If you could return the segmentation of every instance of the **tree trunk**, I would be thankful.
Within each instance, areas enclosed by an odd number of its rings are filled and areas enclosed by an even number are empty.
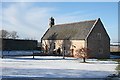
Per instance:
[[[65,59],[65,53],[63,53],[63,59]]]
[[[85,60],[85,57],[83,57],[83,62],[87,62]]]
[[[2,56],[1,54],[3,60],[3,50],[2,52]]]

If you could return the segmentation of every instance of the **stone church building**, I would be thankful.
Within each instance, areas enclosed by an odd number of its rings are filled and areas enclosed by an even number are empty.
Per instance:
[[[55,19],[51,17],[50,20],[50,26],[41,39],[42,45],[44,49],[46,54],[51,54],[55,52],[55,54],[61,54],[65,53],[66,56],[75,56],[77,50],[82,48],[86,48],[89,49],[89,52],[86,53],[89,59],[90,58],[109,58],[110,56],[110,38],[105,29],[103,23],[102,23],[100,18],[99,18],[95,20],[91,20],[78,22],[62,24],[55,25],[54,20]]]

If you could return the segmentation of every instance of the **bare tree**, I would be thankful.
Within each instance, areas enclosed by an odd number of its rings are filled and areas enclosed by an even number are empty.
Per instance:
[[[9,38],[10,34],[7,30],[0,30],[0,37],[3,38]]]
[[[12,31],[10,34],[10,37],[13,39],[15,39],[19,37],[20,36],[18,36],[16,31]]]
[[[0,30],[0,37],[3,38],[10,38],[15,39],[19,37],[17,34],[17,32],[15,31],[10,32],[6,30]]]
[[[79,58],[83,58],[83,62],[86,62],[87,54],[90,50],[87,48],[82,48],[75,51],[78,53],[74,55]]]

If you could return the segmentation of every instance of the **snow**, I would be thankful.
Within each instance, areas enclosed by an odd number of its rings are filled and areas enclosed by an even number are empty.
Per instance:
[[[34,60],[32,57],[33,56],[26,56],[22,57],[13,57],[5,58],[1,59],[2,66],[0,66],[1,69],[2,67],[2,75],[1,75],[3,78],[8,77],[35,77],[52,78],[104,78],[111,74],[117,73],[115,69],[118,64],[114,61],[100,61],[96,59],[87,59],[87,63],[82,63],[82,61],[83,60],[70,57],[66,57],[65,59],[62,59],[62,57],[48,56],[35,56]]]
[[[19,55],[17,56],[24,55],[33,55],[33,53],[41,53],[41,51],[35,50],[29,50],[25,51],[0,51],[0,55],[1,53],[0,57],[3,53],[3,56],[10,56]],[[114,55],[110,55],[110,58],[113,59],[120,59],[120,56]]]
[[[110,58],[113,59],[120,59],[120,56],[116,55],[110,55]]]
[[[4,56],[8,55],[7,56],[17,55],[21,56],[19,55],[32,55],[34,51],[34,53],[37,52],[35,53],[40,53],[40,51],[34,50],[35,51],[31,50],[27,50],[29,51],[0,51]]]

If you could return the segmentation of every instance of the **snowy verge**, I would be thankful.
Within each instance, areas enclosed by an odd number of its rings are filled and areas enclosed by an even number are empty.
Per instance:
[[[6,56],[12,56],[17,55],[15,56],[19,55],[17,56],[24,55],[33,55],[33,53],[40,53],[40,51],[34,50],[35,51],[29,50],[27,51],[0,51],[1,53],[1,55]]]
[[[82,61],[80,58],[78,61],[78,59],[70,57],[66,57],[65,59],[62,59],[62,57],[48,56],[35,56],[34,60],[31,56],[23,56],[25,57],[3,58],[2,61],[2,66],[0,66],[1,67],[3,72],[1,76],[6,77],[34,77],[51,78],[104,78],[111,74],[115,74],[116,72],[115,68],[116,68],[117,64],[118,66],[117,62],[113,61],[99,61],[96,59],[87,59],[87,63],[81,63]]]

